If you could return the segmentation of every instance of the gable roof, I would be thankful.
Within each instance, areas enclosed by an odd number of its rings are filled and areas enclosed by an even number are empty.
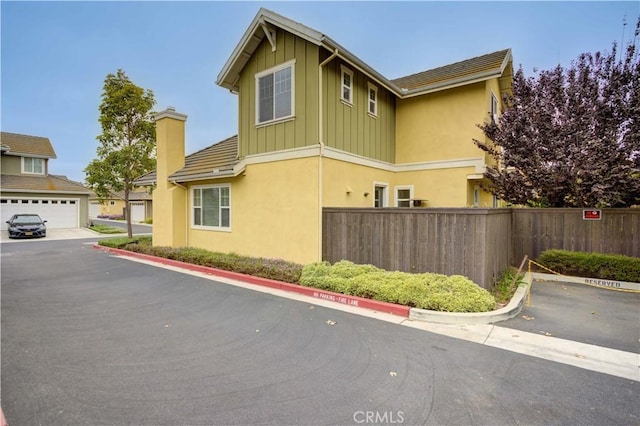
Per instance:
[[[265,37],[271,41],[275,34],[274,26],[282,29],[320,47],[324,48],[386,88],[400,98],[409,97],[499,77],[512,60],[511,49],[506,49],[486,55],[394,80],[389,80],[329,37],[311,28],[263,8],[261,8],[243,35],[238,44],[218,75],[216,84],[233,91],[239,91],[238,84],[240,73]]]
[[[92,192],[80,183],[68,179],[62,176],[51,175],[45,176],[6,175],[2,175],[0,184],[2,192],[49,192],[62,193],[89,194]]]
[[[44,158],[56,158],[56,155],[52,145],[49,139],[45,137],[34,136],[4,132],[0,132],[0,141],[2,148],[2,152],[7,155],[26,156]]]
[[[169,181],[182,182],[210,179],[235,175],[234,166],[238,164],[238,137],[235,135],[185,157],[185,165],[179,170],[169,176]],[[154,184],[157,179],[156,170],[135,179],[135,184],[140,186]]]

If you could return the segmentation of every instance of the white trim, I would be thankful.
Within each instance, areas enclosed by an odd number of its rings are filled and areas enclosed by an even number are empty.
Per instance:
[[[290,119],[295,118],[295,69],[296,59],[291,60],[270,68],[259,72],[254,75],[255,88],[254,86],[255,94],[255,126],[262,126]],[[259,82],[260,78],[273,74],[275,78],[275,73],[282,70],[286,69],[291,68],[291,110],[289,114],[285,116],[275,118],[275,90],[274,93],[274,103],[273,118],[269,120],[260,121],[260,86]]]
[[[325,146],[322,153],[324,157],[391,172],[402,172],[445,169],[474,167],[476,172],[482,174],[485,170],[485,164],[483,158],[479,157],[416,163],[410,163],[394,164],[357,155],[333,148]],[[273,162],[317,156],[320,154],[320,145],[309,146],[259,154],[255,154],[247,156],[234,167],[234,171],[237,169],[242,170],[246,165]],[[484,175],[479,175],[481,179]]]
[[[340,100],[344,102],[351,107],[353,105],[354,89],[354,74],[352,70],[347,67],[343,64],[341,64],[340,85]],[[344,82],[344,78],[345,74],[349,76],[350,80],[349,93],[349,99],[344,98],[344,89],[345,87]]]
[[[191,185],[189,188],[189,203],[188,201],[189,209],[189,222],[192,229],[211,231],[215,231],[232,232],[232,196],[231,183],[224,183],[222,184],[213,184]],[[195,225],[194,222],[194,210],[195,206],[193,205],[194,195],[194,191],[198,189],[209,189],[212,188],[228,188],[229,194],[229,204],[228,208],[229,212],[229,227],[219,226]],[[222,206],[218,205],[218,209],[221,210]],[[198,207],[202,209],[202,206]]]
[[[378,117],[378,88],[370,82],[368,82],[367,98],[366,107],[367,112],[371,117],[376,118]],[[373,113],[370,108],[371,103],[370,95],[372,90],[375,93],[373,102],[374,110]]]
[[[8,149],[3,149],[4,155],[12,156],[27,157],[35,158],[48,159],[56,159],[55,155],[52,156],[48,155],[39,155],[30,153],[22,152],[10,151],[10,148],[6,148]]]
[[[389,207],[389,184],[386,182],[373,181],[373,206],[375,207],[376,188],[379,187],[383,188],[383,195],[382,204],[379,208]]]
[[[402,172],[456,168],[475,167],[476,172],[480,173],[484,171],[485,165],[482,157],[447,160],[443,160],[413,163],[408,163],[394,164],[357,155],[333,148],[325,147],[325,156],[329,158],[393,172]]]
[[[42,176],[46,175],[46,162],[44,158],[31,156],[25,156],[21,157],[21,172],[22,174],[31,175]],[[42,172],[38,172],[28,171],[25,170],[25,160],[28,158],[32,160],[32,169],[33,167],[33,160],[41,160],[42,164]]]
[[[15,189],[10,189],[0,188],[0,192],[5,193],[28,193],[59,194],[63,195],[67,194],[80,195],[84,195],[88,196],[91,194],[88,192],[70,191],[48,190],[37,190]]]
[[[490,119],[495,123],[499,122],[498,121],[499,113],[499,107],[500,109],[498,98],[494,93],[492,89],[490,92],[490,112],[489,110]],[[495,111],[494,108],[494,99],[495,101]]]
[[[405,201],[408,201],[409,205],[408,207],[412,207],[412,201],[414,197],[414,185],[397,185],[395,186],[394,187],[394,196],[395,206],[397,207],[401,207],[397,204],[399,204],[400,199],[398,197],[398,191],[403,190],[408,190],[410,191],[408,199],[403,198],[400,200]]]
[[[188,117],[186,114],[178,113],[177,113],[173,107],[167,107],[166,109],[158,113],[153,116],[155,122],[156,121],[157,121],[164,118],[170,118],[181,121],[186,122]]]

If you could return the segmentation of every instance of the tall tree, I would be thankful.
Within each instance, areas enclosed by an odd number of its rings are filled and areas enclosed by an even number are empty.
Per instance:
[[[129,201],[130,192],[134,189],[133,179],[155,169],[155,128],[152,109],[155,104],[153,91],[136,86],[128,77],[123,70],[119,69],[116,74],[107,74],[104,84],[101,103],[99,109],[102,132],[97,138],[100,144],[97,149],[97,158],[91,161],[84,171],[87,183],[100,199],[110,198],[110,192],[123,192],[128,235],[132,238],[131,215]]]
[[[489,140],[473,142],[495,159],[495,164],[488,168],[486,189],[502,199],[515,204],[546,207],[622,207],[640,204],[640,63],[635,41],[625,49],[621,58],[616,61],[617,49],[615,42],[610,53],[581,54],[568,70],[560,66],[554,69],[540,72],[536,77],[525,77],[521,67],[514,75],[512,95],[505,100],[505,109],[497,123],[489,122],[479,125]],[[640,32],[640,18],[635,31],[636,39]]]

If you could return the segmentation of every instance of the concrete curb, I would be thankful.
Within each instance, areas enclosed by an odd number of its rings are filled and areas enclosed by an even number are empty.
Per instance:
[[[411,308],[409,318],[413,320],[418,320],[432,323],[449,324],[488,324],[506,320],[517,316],[523,309],[527,296],[529,284],[520,284],[514,295],[508,304],[504,307],[493,311],[477,313],[463,313],[441,312],[415,308]]]
[[[433,311],[415,308],[353,296],[346,295],[279,281],[198,265],[183,262],[125,250],[101,246],[95,243],[94,248],[103,251],[123,256],[131,257],[216,276],[238,280],[247,283],[287,291],[341,304],[373,310],[419,321],[443,324],[487,324],[506,320],[517,316],[521,311],[525,303],[531,280],[527,273],[525,277],[526,284],[521,284],[507,306],[494,311],[478,313],[456,313]]]

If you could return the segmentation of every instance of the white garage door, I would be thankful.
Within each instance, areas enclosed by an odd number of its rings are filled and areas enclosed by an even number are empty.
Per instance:
[[[130,202],[131,215],[131,219],[132,223],[134,223],[141,222],[145,220],[145,210],[144,201],[140,202]]]
[[[6,231],[7,227],[6,221],[14,214],[27,213],[37,213],[43,220],[47,220],[47,227],[51,229],[70,228],[79,228],[79,199],[57,198],[1,198],[0,203],[1,229]]]
[[[100,213],[100,203],[98,202],[90,202],[89,207],[89,217],[92,218],[97,218],[97,217]]]

